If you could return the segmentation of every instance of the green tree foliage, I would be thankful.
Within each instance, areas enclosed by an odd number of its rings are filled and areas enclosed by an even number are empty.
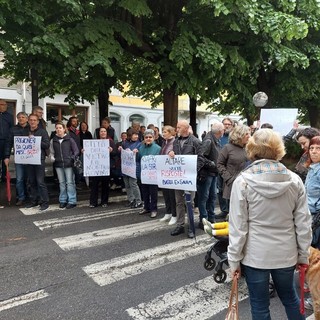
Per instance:
[[[4,74],[13,77],[15,81],[29,79],[29,68],[35,68],[39,74],[39,89],[42,95],[53,95],[58,92],[69,92],[69,101],[92,100],[100,94],[105,96],[111,87],[130,81],[130,94],[136,94],[152,101],[155,106],[164,101],[164,122],[174,125],[177,119],[177,95],[187,93],[194,101],[211,103],[211,108],[225,114],[237,111],[251,122],[257,117],[257,111],[252,102],[252,95],[257,91],[265,91],[270,97],[269,105],[283,107],[298,106],[302,116],[318,118],[319,64],[318,30],[320,1],[298,0],[267,1],[263,0],[184,0],[180,1],[164,0],[125,0],[77,1],[73,0],[45,1],[26,0],[23,4],[18,0],[4,1],[0,2],[0,25],[1,29],[0,46],[6,55]]]

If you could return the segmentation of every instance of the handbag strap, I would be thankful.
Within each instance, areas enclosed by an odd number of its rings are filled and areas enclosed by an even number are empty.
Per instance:
[[[300,293],[300,311],[301,315],[305,315],[304,298],[304,293],[306,292],[304,288],[305,276],[306,271],[308,267],[308,265],[306,264],[300,264],[298,267],[299,271],[299,275]]]
[[[229,302],[229,310],[234,306],[237,310],[238,312],[238,275],[236,272],[233,277],[232,284],[231,292]]]

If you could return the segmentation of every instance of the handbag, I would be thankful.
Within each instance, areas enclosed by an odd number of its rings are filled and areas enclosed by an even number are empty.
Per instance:
[[[76,156],[74,160],[74,166],[76,169],[77,173],[81,175],[83,172],[83,165],[81,160],[79,156]]]
[[[235,274],[233,278],[231,292],[229,301],[229,305],[227,314],[225,318],[225,320],[239,320],[238,301],[238,274]]]

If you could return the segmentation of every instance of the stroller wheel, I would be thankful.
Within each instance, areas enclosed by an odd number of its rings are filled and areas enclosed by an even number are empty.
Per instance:
[[[223,270],[219,270],[219,272],[218,270],[214,276],[214,281],[217,283],[221,283],[225,282],[225,281],[227,277],[227,273]]]
[[[216,264],[215,260],[212,258],[208,258],[210,259],[206,259],[204,263],[204,268],[209,271],[213,270],[215,268]]]

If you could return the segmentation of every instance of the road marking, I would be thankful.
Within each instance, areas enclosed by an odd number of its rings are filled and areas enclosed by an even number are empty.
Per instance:
[[[108,208],[110,209],[102,211],[96,212],[90,212],[92,213],[87,212],[79,215],[66,216],[62,217],[36,221],[33,222],[40,230],[53,229],[59,228],[65,226],[77,223],[81,223],[91,221],[103,219],[121,215],[133,214],[134,212],[132,208],[126,209],[121,208],[116,210]],[[164,207],[164,205],[158,205],[158,209]]]
[[[167,224],[162,223],[158,220],[154,220],[152,221],[147,221],[139,223],[117,227],[104,229],[91,232],[53,239],[62,250],[67,251],[87,248],[105,244],[117,241],[139,236],[163,229],[168,229],[172,227]]]
[[[137,275],[149,270],[153,270],[174,262],[186,259],[193,256],[203,253],[212,245],[212,240],[206,235],[204,234],[197,237],[197,243],[188,239],[175,242],[123,256],[89,265],[83,268],[84,272],[95,281],[98,285],[103,286]]]
[[[44,211],[40,211],[40,207],[39,206],[30,208],[21,208],[20,206],[19,210],[25,215],[39,215],[50,212],[59,211],[63,211],[66,209],[60,209],[59,207],[59,203],[55,204],[50,204],[48,208]],[[123,196],[119,196],[111,197],[110,201],[113,203],[121,202],[125,202],[127,198],[124,194]],[[88,207],[89,205],[89,200],[82,200],[77,202],[77,206],[78,208],[83,207]],[[158,201],[158,207],[161,203],[163,206],[163,199],[159,194],[160,201]],[[99,207],[95,208],[99,210]],[[136,209],[131,209],[134,210],[138,210]],[[139,210],[141,209],[140,207]]]
[[[130,317],[135,320],[159,319],[182,320],[182,319],[203,320],[208,319],[224,310],[228,307],[231,288],[231,280],[229,276],[224,284],[218,284],[214,282],[212,275],[210,276],[162,295],[149,302],[139,304],[138,306],[130,308],[126,310]],[[249,297],[244,279],[239,280],[239,302]]]
[[[0,302],[0,312],[17,306],[32,302],[46,297],[50,295],[49,294],[43,290],[39,290],[34,292],[23,295],[13,298],[6,300]]]

